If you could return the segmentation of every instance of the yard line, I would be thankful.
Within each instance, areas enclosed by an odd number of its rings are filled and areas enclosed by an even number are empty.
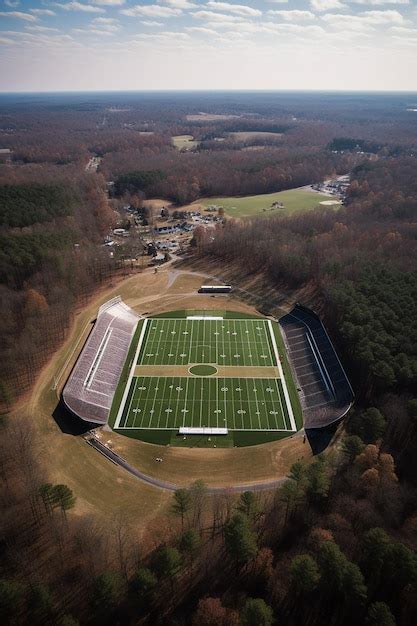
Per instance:
[[[200,378],[201,383],[200,402],[200,428],[202,425],[202,416],[203,398],[203,378]]]
[[[251,343],[251,334],[249,328],[249,326],[247,320],[245,320],[245,331],[249,331],[247,333],[245,332],[246,335],[248,340],[248,349],[249,347],[248,357],[250,361],[250,366],[253,366],[253,357]],[[246,363],[243,364],[246,365]]]
[[[216,413],[216,421],[217,429],[219,426],[219,413],[216,411],[220,410],[218,408],[218,383],[219,379],[217,378],[216,378],[216,392],[215,399],[216,399],[215,403],[216,409],[215,407]]]
[[[219,343],[218,336],[220,336],[216,333],[220,332],[217,329],[217,327],[218,321],[214,322],[214,328],[216,347],[216,351],[215,362],[217,366],[219,363]]]
[[[231,395],[232,399],[232,405],[233,423],[233,429],[236,430],[235,410],[235,406],[234,395],[233,390],[229,388],[229,392],[232,391]],[[233,387],[235,383],[234,384],[235,379],[227,379],[229,380],[229,384],[232,388]]]
[[[283,425],[285,428],[285,430],[289,430],[287,424],[284,408],[282,402],[281,396],[278,383],[278,379],[275,379],[276,390],[278,395],[281,410]],[[276,425],[278,429],[279,427],[276,419]]]
[[[222,348],[222,354],[226,354],[225,349],[226,351],[225,344],[225,328],[221,328],[221,332]],[[219,358],[219,364],[225,365],[226,358]],[[220,326],[224,326],[223,322],[220,322]]]
[[[252,421],[251,418],[251,403],[249,394],[249,390],[247,382],[247,379],[240,379],[239,385],[242,389],[242,399],[243,409],[247,412],[243,416],[242,426],[245,430],[249,428]]]
[[[171,403],[172,396],[175,386],[175,380],[173,377],[171,380],[171,387],[172,387],[170,391],[168,400],[167,404],[169,405],[163,410],[170,409],[172,410]],[[166,415],[166,423],[165,428],[168,429],[168,423],[171,413],[167,412]]]
[[[183,421],[182,425],[183,427],[185,426],[186,416],[187,415],[185,411],[186,409],[187,411],[188,390],[188,387],[190,378],[188,377],[187,376],[186,381],[185,395],[184,402],[184,406]]]
[[[159,389],[159,381],[162,379],[159,377],[158,376],[155,385],[157,388],[158,386],[158,392],[155,392],[154,398],[152,406],[152,412],[150,418],[149,427],[151,427],[152,422],[154,418],[155,403],[156,405]],[[159,417],[157,424],[153,427],[159,427]]]
[[[260,410],[259,411],[258,394],[255,392],[253,392],[255,396],[256,406],[256,410],[259,414],[257,415],[259,423],[259,429],[261,429]],[[252,388],[256,387],[256,379],[252,379],[253,386]]]
[[[143,425],[143,422],[145,418],[146,409],[151,392],[151,384],[152,378],[148,378],[142,377],[142,381],[141,386],[147,385],[147,390],[146,397],[143,403],[142,416],[140,427],[144,426]]]
[[[163,336],[166,331],[164,328],[158,328],[161,324],[157,324],[157,331],[159,335],[159,337],[157,340],[157,344],[154,348],[152,345],[152,352],[154,355],[153,357],[149,357],[153,359],[153,363],[150,364],[155,364],[155,354],[159,353],[159,350],[162,349],[161,346],[161,341]],[[165,326],[164,321],[166,320],[160,320],[162,321],[162,326]],[[163,332],[160,331],[162,330]]]
[[[252,336],[252,340],[251,338],[252,343],[251,348],[253,348],[255,352],[256,356],[256,365],[265,365],[264,361],[262,360],[261,360],[260,356],[263,352],[263,345],[258,345],[261,343],[257,340],[255,322],[251,324]]]
[[[159,386],[159,381],[162,380],[164,381],[164,386],[162,395],[160,397],[160,407],[158,421],[157,428],[161,428],[160,423],[162,415],[163,409],[163,403],[164,405],[166,399],[165,396],[167,385],[168,380],[169,382],[169,378],[159,378],[158,381],[158,388]]]
[[[262,379],[261,383],[262,395],[264,402],[263,406],[265,407],[266,424],[266,428],[263,429],[265,430],[270,430],[269,412],[268,409],[268,401],[265,394],[265,379]]]
[[[247,403],[249,415],[250,426],[251,430],[253,428],[252,419],[252,410],[250,398],[249,383],[250,379],[243,379],[245,386],[246,384]],[[253,387],[252,389],[252,396],[253,394]]]
[[[127,412],[126,411],[125,417],[124,426],[126,426],[126,423],[129,422],[129,416],[132,404],[135,394],[138,379],[139,378],[135,377],[134,382],[134,386]]]
[[[193,335],[194,324],[191,320],[190,322],[191,326],[191,330],[190,341],[188,347],[187,353],[188,357],[188,361],[187,362],[188,364],[192,363],[191,356],[192,345],[193,341],[192,339]],[[185,354],[185,350],[184,349],[183,354]],[[186,357],[180,357],[183,359]]]
[[[203,356],[203,352],[205,349],[205,338],[206,322],[203,321],[202,324],[203,332],[203,336],[201,354],[201,362],[206,362],[205,356],[204,358]]]
[[[139,408],[141,393],[140,389],[138,395],[135,400],[135,404],[134,409],[132,409],[133,420],[132,427],[134,428],[138,425],[136,424],[137,414],[138,416],[137,409]],[[139,377],[137,377],[137,382],[139,381]],[[136,386],[141,386],[140,384]],[[135,408],[136,410],[136,411],[134,410]]]
[[[169,363],[171,358],[166,355],[173,353],[174,346],[174,342],[180,343],[180,342],[177,336],[179,332],[178,330],[178,326],[177,324],[178,320],[174,320],[172,331],[170,331],[169,344],[167,347],[167,351],[164,356],[164,359],[165,363]],[[180,321],[180,330],[181,328],[181,319]],[[176,334],[172,334],[173,331]]]
[[[270,361],[273,366],[274,364],[274,359],[271,350],[269,338],[267,332],[267,325],[265,322],[264,324],[265,340],[268,347],[269,357],[270,355]],[[278,363],[279,358],[277,353],[275,356]],[[271,329],[271,333],[273,332]]]
[[[223,420],[225,424],[225,427],[228,427],[228,419],[227,410],[226,391],[223,392],[224,394],[223,398],[224,402],[224,418]],[[223,378],[223,383],[222,388],[225,389],[226,387],[226,380],[227,379]]]

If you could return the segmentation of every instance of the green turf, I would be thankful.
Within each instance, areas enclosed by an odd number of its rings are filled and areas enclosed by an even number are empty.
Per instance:
[[[320,202],[333,199],[321,194],[300,189],[293,189],[285,191],[261,195],[241,197],[226,197],[206,198],[199,200],[199,203],[205,206],[215,205],[222,206],[225,210],[227,215],[238,217],[268,216],[287,215],[297,211],[302,211],[311,210],[317,208]],[[270,210],[273,202],[279,202],[283,204],[285,208],[277,208]]]
[[[270,378],[270,369],[264,378],[240,377],[218,377],[217,366],[268,367],[277,365],[270,328],[275,338],[296,424],[297,430],[302,427],[302,414],[297,392],[287,360],[278,324],[259,317],[238,317],[240,313],[229,313],[232,317],[221,319],[185,319],[186,315],[198,316],[198,311],[171,312],[169,317],[148,318],[143,334],[143,321],[139,324],[126,361],[112,407],[110,425],[120,433],[154,443],[193,447],[225,447],[251,445],[288,436],[294,433],[280,378]],[[194,376],[183,369],[178,375],[156,376],[137,375],[141,366],[185,366],[189,370],[196,368]],[[197,427],[228,428],[228,436],[177,436],[180,426]],[[142,338],[137,360],[139,369],[128,384],[129,371],[134,367],[133,360],[140,336]],[[116,416],[125,388],[127,392],[122,412],[115,428]],[[220,317],[221,313],[210,312],[210,317]]]
[[[177,365],[214,364],[228,366],[270,366],[275,363],[275,359],[270,342],[269,328],[266,319],[220,320],[156,319],[150,319],[147,324],[144,340],[138,361],[138,365]]]
[[[273,324],[273,330],[283,371],[286,384],[292,407],[297,430],[301,429],[303,425],[303,420],[301,404],[289,363],[283,339],[281,333],[279,324]]]
[[[118,429],[169,429],[178,430],[181,426],[202,428],[200,427],[227,428],[231,430],[264,430],[291,431],[291,426],[280,379],[236,378],[133,377]]]

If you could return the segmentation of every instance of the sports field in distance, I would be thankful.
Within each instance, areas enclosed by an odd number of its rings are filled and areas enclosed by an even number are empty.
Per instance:
[[[167,431],[178,433],[179,428],[220,428],[229,431],[268,432],[282,435],[295,433],[298,428],[293,406],[294,394],[289,393],[281,362],[282,352],[277,343],[277,323],[261,318],[228,319],[217,315],[203,316],[190,314],[183,318],[153,318],[145,319],[136,338],[135,353],[130,356],[128,371],[121,381],[118,405],[115,409],[114,430],[132,435],[132,431]]]
[[[240,197],[227,197],[205,198],[197,201],[204,206],[216,205],[221,206],[225,209],[226,214],[235,217],[251,217],[260,216],[267,217],[279,215],[287,215],[299,211],[305,211],[314,209],[319,206],[321,201],[330,200],[329,196],[300,188],[268,194]],[[284,208],[272,208],[272,204],[276,202],[282,203]]]
[[[192,135],[178,135],[171,138],[173,144],[178,150],[187,149],[191,150],[195,148],[200,142],[195,140]]]

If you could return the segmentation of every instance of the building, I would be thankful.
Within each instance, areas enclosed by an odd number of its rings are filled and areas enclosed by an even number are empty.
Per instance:
[[[0,163],[6,163],[11,162],[12,158],[12,151],[8,148],[0,148]]]

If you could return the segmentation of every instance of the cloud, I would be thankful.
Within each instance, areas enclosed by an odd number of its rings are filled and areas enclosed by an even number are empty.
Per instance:
[[[121,10],[121,14],[131,17],[143,16],[148,17],[166,18],[171,17],[175,17],[181,14],[182,10],[169,7],[166,7],[155,4],[148,5],[136,5],[129,8]]]
[[[99,29],[105,31],[111,32],[113,33],[119,31],[121,28],[119,21],[113,18],[98,17],[92,20],[91,25],[94,29]]]
[[[36,32],[59,32],[59,30],[60,29],[43,26],[37,25],[30,25],[25,27],[27,31]]]
[[[55,14],[57,13],[49,9],[30,9],[30,12],[37,15],[53,16],[57,15]]]
[[[119,24],[118,20],[114,18],[102,17],[97,17],[92,20],[93,23],[103,25],[114,25]]]
[[[339,0],[310,0],[310,4],[312,9],[319,12],[337,9],[344,9],[348,7],[343,3]]]
[[[1,37],[0,38],[0,44],[6,45],[10,44],[14,44],[15,42],[12,40],[7,38]]]
[[[218,35],[218,32],[215,30],[203,27],[188,27],[184,28],[189,32],[195,32],[195,33],[211,35],[216,36]]]
[[[285,21],[290,22],[296,22],[310,20],[316,17],[313,13],[309,11],[295,10],[269,10],[267,14],[276,15],[280,17]]]
[[[162,31],[155,33],[150,34],[148,33],[142,33],[137,36],[138,40],[144,39],[146,40],[150,39],[159,43],[176,43],[179,41],[188,41],[190,38],[189,34],[169,31]]]
[[[163,24],[163,22],[161,22],[150,20],[142,20],[141,23],[147,26],[162,26]]]
[[[20,0],[4,0],[4,4],[9,7],[14,8],[20,5]]]
[[[350,30],[359,30],[363,32],[378,26],[390,26],[401,25],[406,23],[403,16],[398,11],[392,10],[388,10],[384,11],[368,11],[360,13],[356,15],[340,14],[326,14],[322,16],[322,20],[329,24],[334,28]]]
[[[258,16],[263,15],[261,11],[253,8],[246,5],[241,5],[218,1],[216,0],[210,0],[207,2],[207,6],[213,9],[221,11],[226,11],[240,15],[245,16]]]
[[[85,28],[87,29],[79,28],[75,28],[71,31],[78,34],[95,35],[107,37],[108,36],[114,36],[114,33],[107,30],[98,29],[94,28]]]
[[[90,0],[91,3],[95,5],[112,6],[120,6],[124,4],[126,0]]]
[[[106,11],[103,9],[95,6],[84,4],[75,0],[70,2],[64,3],[53,3],[53,7],[54,6],[70,11],[74,10],[75,11],[79,10],[80,11],[94,13],[103,13]]]
[[[394,33],[397,35],[403,35],[407,37],[417,37],[417,28],[410,28],[398,26],[395,26],[390,29],[389,33]]]
[[[241,18],[236,16],[227,15],[222,13],[218,13],[210,11],[203,11],[192,12],[192,16],[195,18],[205,20],[212,23],[216,23],[223,24],[228,22],[231,23],[237,22],[241,22]]]
[[[7,17],[24,20],[25,21],[33,22],[37,21],[37,17],[28,13],[21,12],[17,11],[10,11],[6,12],[0,12],[0,17]]]
[[[410,0],[350,0],[350,2],[357,4],[363,5],[367,5],[380,6],[389,4],[392,5],[406,5],[410,4]]]
[[[165,4],[167,4],[171,7],[183,10],[186,9],[198,8],[198,5],[194,3],[189,0],[159,0]]]

